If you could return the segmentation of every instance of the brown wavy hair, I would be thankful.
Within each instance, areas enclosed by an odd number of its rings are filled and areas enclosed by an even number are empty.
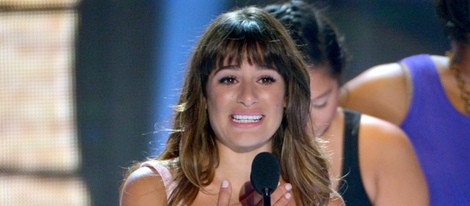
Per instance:
[[[309,77],[303,61],[289,35],[280,22],[263,10],[255,7],[247,7],[225,13],[216,18],[208,27],[195,47],[190,60],[181,94],[175,112],[173,127],[164,152],[156,159],[166,163],[173,173],[174,180],[178,184],[169,198],[168,205],[175,206],[181,203],[189,205],[194,201],[199,191],[212,182],[219,160],[215,135],[209,123],[206,109],[206,88],[209,75],[217,68],[223,66],[224,60],[240,63],[246,59],[250,64],[265,65],[276,70],[282,76],[286,83],[286,93],[287,105],[285,109],[281,125],[273,136],[273,152],[280,160],[282,178],[293,185],[294,197],[298,205],[327,205],[331,192],[328,171],[329,165],[316,139],[305,131],[309,118],[310,99],[309,82]]]

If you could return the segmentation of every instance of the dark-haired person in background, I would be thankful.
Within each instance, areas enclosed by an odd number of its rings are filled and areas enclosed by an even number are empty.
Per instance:
[[[330,198],[336,194],[331,188],[329,177],[329,164],[316,139],[304,129],[308,125],[310,101],[309,76],[301,57],[296,51],[295,46],[284,27],[273,17],[263,10],[255,7],[248,7],[222,14],[211,23],[194,49],[176,111],[172,133],[162,154],[158,157],[138,165],[125,180],[121,193],[121,206],[190,205],[194,206],[223,205],[262,205],[262,197],[250,188],[250,174],[252,161],[257,154],[263,152],[273,153],[280,160],[280,174],[279,185],[271,196],[271,204],[280,206],[289,205],[311,206],[316,205],[327,205]]]
[[[369,69],[353,79],[345,85],[346,90],[342,98],[342,105],[389,121],[401,127],[410,138],[426,177],[430,192],[430,199],[431,205],[470,205],[470,149],[470,86],[470,0],[436,0],[435,5],[437,14],[451,42],[451,49],[447,56],[423,54],[415,55],[405,58],[399,62],[379,65]]]
[[[340,78],[345,66],[347,56],[342,44],[342,39],[335,27],[320,10],[301,1],[294,0],[283,4],[268,5],[265,9],[281,21],[289,31],[298,48],[306,61],[310,77],[311,99],[311,118],[313,124],[307,128],[316,135],[326,141],[326,152],[331,155],[332,165],[331,176],[334,188],[340,192],[346,205],[428,205],[428,193],[425,179],[408,137],[397,126],[382,120],[338,107],[340,92]]]

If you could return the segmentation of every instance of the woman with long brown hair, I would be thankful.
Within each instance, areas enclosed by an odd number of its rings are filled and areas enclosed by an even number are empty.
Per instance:
[[[309,77],[304,64],[286,30],[276,19],[260,8],[247,7],[222,14],[211,23],[197,44],[192,55],[173,123],[173,131],[162,154],[154,160],[144,162],[126,178],[121,194],[121,206],[172,205],[231,205],[235,203],[243,205],[261,205],[263,196],[256,194],[249,184],[251,165],[255,156],[262,152],[272,153],[280,162],[280,172],[279,185],[271,196],[272,205],[327,205],[331,195],[336,193],[330,188],[328,170],[329,166],[317,140],[304,129],[308,126],[310,102]]]

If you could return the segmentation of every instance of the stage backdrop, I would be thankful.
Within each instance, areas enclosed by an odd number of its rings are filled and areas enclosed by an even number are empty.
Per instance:
[[[74,77],[75,41],[78,21],[77,0],[40,0],[32,1],[2,0],[0,4],[0,161],[0,205],[67,205],[76,206],[89,205],[89,195],[84,180],[79,174],[82,157],[79,149],[76,123]]]

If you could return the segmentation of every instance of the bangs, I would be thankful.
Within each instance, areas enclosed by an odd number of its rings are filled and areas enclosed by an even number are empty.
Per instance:
[[[213,64],[216,68],[220,68],[224,66],[224,64],[232,64],[241,65],[243,61],[247,61],[251,65],[258,65],[265,66],[269,68],[276,68],[273,61],[273,55],[269,55],[268,49],[269,45],[267,42],[260,42],[259,40],[252,38],[247,38],[245,36],[241,38],[230,38],[223,42],[220,47],[215,50],[215,58],[213,58]]]
[[[279,72],[279,66],[286,65],[288,60],[284,58],[287,56],[285,48],[277,37],[280,36],[273,28],[263,27],[264,23],[257,22],[248,18],[243,21],[225,22],[219,25],[219,28],[214,28],[214,32],[213,37],[207,39],[206,48],[212,48],[211,51],[207,52],[203,61],[207,67],[205,68],[208,75],[213,70],[223,67],[226,63],[240,65],[244,60],[251,64],[259,65],[274,69]],[[227,31],[224,33],[221,31]]]

